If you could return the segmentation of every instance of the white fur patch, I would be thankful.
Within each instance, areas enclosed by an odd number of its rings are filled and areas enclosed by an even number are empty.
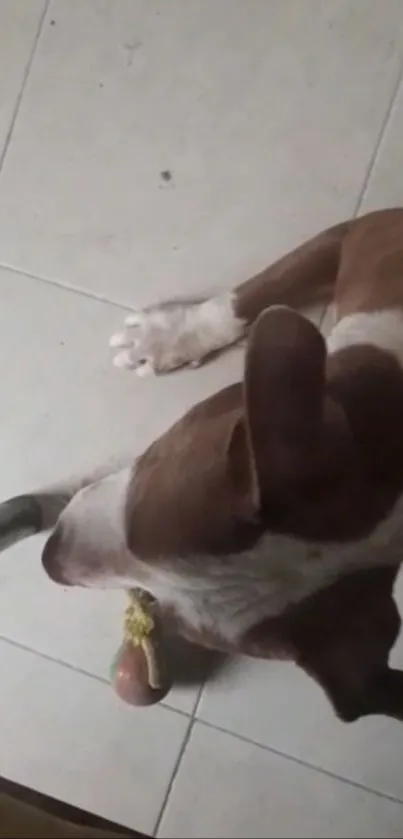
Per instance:
[[[332,330],[327,340],[328,351],[333,352],[352,345],[361,344],[369,344],[392,353],[403,367],[403,312],[398,309],[376,311],[369,313],[358,313],[349,315],[341,319]]]
[[[126,546],[125,531],[125,509],[127,489],[131,476],[131,468],[126,468],[80,489],[73,497],[59,517],[57,528],[62,537],[58,549],[57,559],[69,584],[101,588],[106,586],[110,587],[113,576],[120,577],[133,559]]]
[[[174,606],[185,620],[196,629],[207,629],[218,633],[228,641],[234,641],[261,620],[279,615],[288,606],[296,603],[354,570],[385,565],[399,565],[401,561],[401,548],[403,536],[403,500],[400,500],[391,517],[380,525],[368,538],[355,542],[326,544],[311,543],[291,537],[266,534],[252,550],[223,557],[209,556],[171,559],[148,568],[151,573],[150,588],[160,602]]]
[[[110,347],[122,350],[114,356],[114,364],[119,367],[135,369],[140,376],[152,372],[166,372],[185,365],[197,366],[208,355],[234,343],[244,334],[244,323],[234,315],[233,296],[230,292],[200,303],[170,302],[134,312],[126,318],[124,331],[111,336]]]

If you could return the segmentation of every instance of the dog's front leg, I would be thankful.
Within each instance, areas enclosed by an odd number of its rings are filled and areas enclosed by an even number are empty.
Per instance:
[[[377,715],[389,716],[403,721],[403,672],[390,668],[386,665],[378,671],[363,673],[359,671],[359,662],[357,661],[359,676],[355,681],[344,667],[337,672],[329,673],[329,668],[316,667],[311,669],[304,668],[321,684],[340,719],[345,722],[352,722],[364,716]],[[351,661],[348,666],[353,666],[354,662]]]
[[[336,284],[343,243],[351,225],[347,223],[330,228],[297,248],[258,274],[238,285],[231,291],[200,300],[173,300],[134,311],[127,317],[124,329],[111,337],[110,344],[117,351],[113,360],[117,366],[132,369],[142,376],[148,373],[164,373],[186,365],[197,366],[220,351],[242,339],[260,314],[268,307],[282,305],[297,308],[328,302],[332,299]]]
[[[389,668],[388,663],[390,652],[399,632],[401,621],[393,596],[393,587],[398,568],[377,568],[355,573],[308,599],[296,609],[286,628],[289,642],[293,645],[295,658],[298,664],[322,686],[340,718],[346,723],[371,714],[390,716],[403,720],[403,672]]]
[[[380,714],[393,717],[403,721],[403,672],[387,667],[368,683],[366,694],[363,698],[358,716]]]

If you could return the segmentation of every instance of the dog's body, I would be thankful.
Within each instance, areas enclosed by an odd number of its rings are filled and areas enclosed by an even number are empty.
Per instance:
[[[116,364],[163,372],[186,363],[193,365],[239,339],[249,330],[244,383],[231,386],[198,404],[134,463],[97,480],[95,476],[56,490],[7,503],[0,510],[0,530],[17,539],[24,527],[32,531],[57,524],[43,552],[43,564],[52,578],[65,584],[130,587],[137,584],[149,589],[178,630],[200,643],[227,650],[294,659],[323,685],[341,718],[350,720],[367,713],[386,713],[403,719],[403,673],[388,668],[388,656],[400,626],[392,592],[403,549],[403,210],[387,210],[337,226],[321,234],[231,293],[199,303],[170,303],[132,315],[128,328],[111,342],[123,347]],[[318,301],[334,300],[337,320],[326,345],[316,328],[292,309]]]

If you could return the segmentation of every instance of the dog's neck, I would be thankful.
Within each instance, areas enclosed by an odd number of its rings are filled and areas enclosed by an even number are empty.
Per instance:
[[[345,318],[335,327],[328,340],[329,352],[327,370],[328,387],[331,395],[343,405],[354,440],[354,446],[360,458],[362,468],[371,476],[402,481],[403,467],[403,314],[400,310],[370,313],[361,313]]]

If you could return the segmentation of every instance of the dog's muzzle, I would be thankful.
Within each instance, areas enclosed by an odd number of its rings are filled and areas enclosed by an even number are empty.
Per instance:
[[[57,527],[49,537],[42,551],[42,565],[49,578],[54,582],[60,585],[67,586],[72,585],[67,577],[60,559],[60,550],[62,543],[62,532],[61,527]]]

